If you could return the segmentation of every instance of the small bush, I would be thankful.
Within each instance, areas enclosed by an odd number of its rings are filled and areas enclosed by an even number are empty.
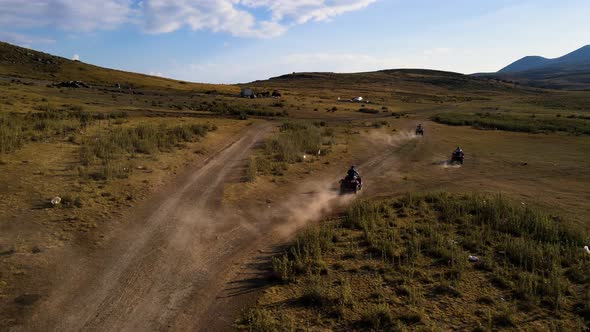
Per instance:
[[[379,112],[379,110],[372,109],[368,108],[363,108],[365,107],[361,108],[358,111],[362,113],[373,114],[378,114]]]
[[[247,174],[246,178],[248,182],[255,182],[257,175],[258,170],[257,169],[257,162],[255,157],[251,157],[248,163]]]
[[[294,270],[294,266],[293,262],[289,259],[288,255],[285,254],[279,257],[272,257],[272,268],[274,277],[278,280],[285,282],[290,281]]]
[[[303,287],[302,294],[300,300],[304,305],[313,306],[323,306],[329,304],[331,301],[329,289],[327,285],[318,277],[310,276],[303,281]]]
[[[497,314],[493,316],[493,323],[495,326],[507,328],[515,327],[516,325],[512,312],[508,310],[504,310],[504,311]]]
[[[250,331],[269,332],[274,332],[279,331],[278,323],[270,312],[264,309],[257,308],[246,311],[242,316],[240,320],[238,325],[245,325]]]
[[[366,328],[372,328],[370,329],[380,330],[387,329],[392,327],[394,323],[394,317],[391,310],[387,304],[369,304],[366,308],[361,314],[360,325]]]
[[[413,310],[407,310],[397,316],[396,319],[402,322],[407,325],[414,325],[419,323],[423,321],[424,319],[424,314],[420,312]]]

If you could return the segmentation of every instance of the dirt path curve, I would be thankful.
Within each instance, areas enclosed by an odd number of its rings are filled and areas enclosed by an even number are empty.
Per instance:
[[[252,127],[237,141],[210,160],[201,168],[189,175],[174,188],[137,208],[131,229],[112,239],[112,246],[84,258],[71,257],[71,266],[63,271],[65,277],[58,284],[62,285],[48,296],[37,312],[22,330],[57,331],[97,330],[106,331],[133,330],[150,331],[168,329],[189,300],[206,303],[208,290],[216,285],[216,277],[229,267],[218,263],[228,261],[245,243],[236,230],[240,220],[229,211],[222,211],[221,199],[224,182],[237,174],[236,169],[244,164],[250,150],[271,129],[270,123]]]
[[[214,331],[227,330],[241,309],[255,298],[250,292],[256,292],[256,283],[263,283],[264,273],[255,264],[268,258],[272,250],[289,238],[301,227],[349,204],[355,196],[340,196],[336,188],[338,177],[333,175],[304,182],[294,187],[286,197],[276,197],[277,202],[264,206],[252,206],[242,209],[225,207],[221,202],[224,183],[236,180],[241,175],[251,148],[267,134],[273,125],[266,124],[251,127],[240,139],[213,158],[201,168],[180,178],[178,185],[160,193],[134,210],[129,229],[117,232],[106,249],[69,259],[70,266],[63,271],[64,277],[57,284],[63,286],[54,290],[44,301],[37,312],[21,330],[32,331],[77,331],[86,330],[109,331]],[[397,162],[396,149],[414,139],[408,133],[386,137],[383,142],[377,142],[381,153],[358,162],[366,172],[376,174],[395,172]]]

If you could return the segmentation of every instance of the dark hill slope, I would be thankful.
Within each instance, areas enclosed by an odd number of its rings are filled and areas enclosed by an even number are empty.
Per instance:
[[[586,90],[590,89],[590,44],[561,57],[553,59],[549,59],[537,56],[531,56],[525,57],[511,64],[494,74],[486,74],[482,76],[501,78],[500,79],[517,81],[523,84],[538,87],[574,90]]]
[[[316,72],[288,74],[262,81],[255,81],[248,85],[254,86],[304,90],[311,94],[321,94],[327,91],[339,91],[352,94],[367,95],[385,93],[432,95],[442,95],[451,94],[461,96],[476,96],[495,95],[499,93],[516,92],[513,85],[451,72],[415,69],[399,69],[395,70],[385,70],[373,72],[355,73],[336,73]]]
[[[211,88],[212,85],[188,83],[170,79],[123,71],[104,68],[84,63],[79,61],[75,61],[2,42],[0,42],[0,76],[15,78],[39,80],[52,82],[71,81],[83,81],[92,85],[112,86],[116,83],[124,84],[128,83],[138,87],[169,88],[183,90],[194,89],[198,90]]]

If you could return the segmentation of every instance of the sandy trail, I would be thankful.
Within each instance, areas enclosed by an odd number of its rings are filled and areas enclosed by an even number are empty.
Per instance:
[[[58,283],[59,287],[48,296],[37,312],[22,330],[64,331],[91,330],[161,330],[169,326],[178,312],[202,290],[209,288],[209,284],[224,266],[216,263],[233,253],[232,240],[223,238],[235,236],[232,230],[237,220],[231,214],[221,210],[221,196],[224,182],[230,180],[240,166],[244,164],[250,150],[271,129],[270,125],[254,126],[242,137],[203,166],[178,183],[176,187],[137,208],[133,213],[135,221],[129,223],[134,226],[112,239],[112,244],[89,257],[70,258],[69,267],[63,271],[64,277]]]
[[[180,179],[178,185],[158,195],[135,209],[130,229],[114,236],[110,245],[89,256],[71,258],[57,287],[46,299],[22,330],[31,331],[75,331],[88,330],[111,331],[162,331],[225,330],[229,328],[239,310],[248,299],[247,292],[254,287],[251,282],[261,275],[257,267],[243,267],[254,259],[264,259],[257,250],[267,249],[288,239],[300,228],[350,203],[354,195],[340,196],[334,186],[338,177],[302,183],[290,195],[268,209],[228,210],[221,203],[224,183],[240,176],[250,151],[269,131],[271,124],[252,127],[237,141],[210,160],[204,166]],[[373,157],[359,164],[368,173],[383,172],[394,167],[397,159],[390,151],[413,138],[404,134],[393,137],[368,138],[376,142],[385,153]],[[243,273],[254,273],[244,280]]]

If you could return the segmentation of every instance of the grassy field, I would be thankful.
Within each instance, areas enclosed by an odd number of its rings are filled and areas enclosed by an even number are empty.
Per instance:
[[[588,185],[590,92],[546,90],[443,72],[420,70],[391,70],[358,74],[298,73],[239,86],[190,83],[102,68],[0,43],[0,297],[12,310],[10,315],[0,315],[0,326],[8,325],[27,308],[15,304],[14,299],[43,287],[36,278],[54,262],[53,249],[75,244],[86,253],[103,244],[106,231],[117,230],[124,212],[151,195],[187,167],[205,161],[255,123],[272,120],[277,128],[251,155],[242,180],[225,186],[225,203],[236,206],[254,201],[262,207],[291,193],[286,191],[300,182],[331,179],[343,173],[350,164],[382,159],[367,173],[367,198],[380,197],[352,208],[349,213],[303,233],[296,244],[274,262],[280,285],[270,288],[239,325],[247,329],[289,330],[291,326],[340,329],[397,327],[457,329],[522,326],[557,330],[576,328],[588,323],[587,257],[579,254],[588,228],[586,217],[590,211]],[[240,99],[239,92],[244,85],[258,91],[281,90],[282,98]],[[444,167],[449,152],[459,144],[467,153],[466,165],[459,169]],[[409,134],[420,121],[426,125],[426,136],[418,141]],[[68,88],[55,85],[68,80],[83,80],[89,88]],[[49,201],[59,195],[63,203],[54,208]],[[466,262],[469,255],[479,256],[479,263]],[[349,102],[355,96],[364,96],[363,103]],[[518,222],[513,225],[502,222],[507,218]],[[428,194],[441,191],[453,194]]]
[[[542,115],[530,114],[520,114],[512,112],[497,112],[493,113],[489,112],[466,113],[448,112],[433,116],[433,120],[440,123],[456,126],[471,126],[478,129],[497,130],[502,130],[533,133],[544,133],[563,132],[575,135],[590,135],[590,115],[579,115],[571,114],[564,117],[560,112],[554,115],[540,114]]]
[[[527,329],[576,330],[588,323],[590,306],[587,275],[590,271],[590,262],[582,247],[589,235],[564,221],[557,221],[542,211],[517,204],[501,196],[474,195],[452,195],[444,193],[422,195],[408,194],[399,199],[380,201],[362,201],[355,204],[342,216],[311,227],[301,233],[284,254],[274,258],[272,264],[276,285],[266,290],[256,307],[244,313],[236,326],[242,330],[263,331],[293,331],[298,329],[343,330],[363,329],[374,330],[401,330],[407,328],[427,330],[492,330],[517,327]]]

